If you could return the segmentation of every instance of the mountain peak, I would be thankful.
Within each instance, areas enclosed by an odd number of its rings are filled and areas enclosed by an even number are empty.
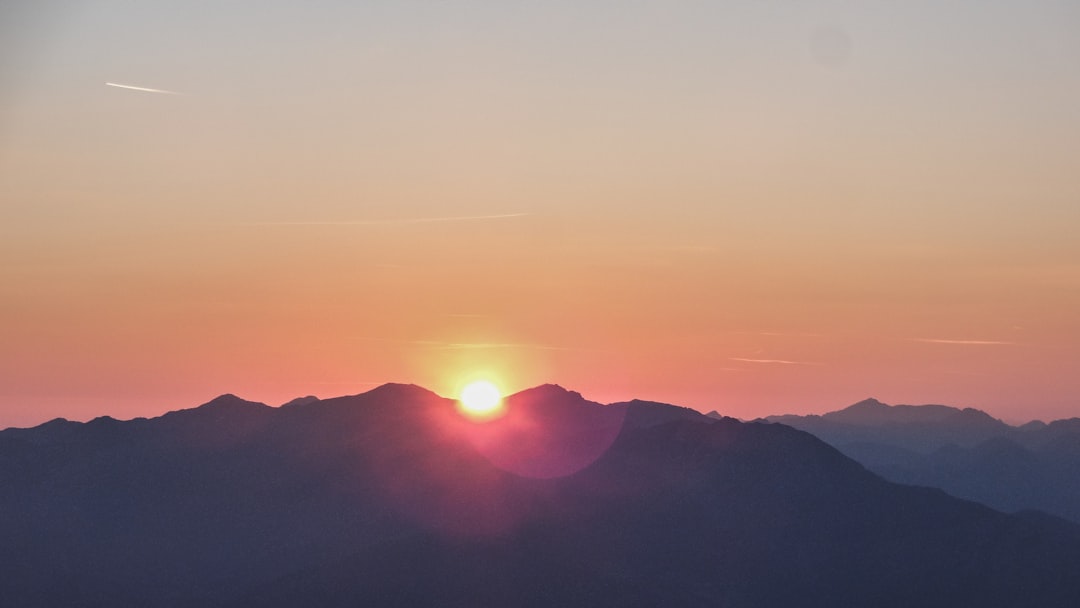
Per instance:
[[[360,394],[366,396],[384,398],[423,398],[438,397],[435,393],[425,388],[415,384],[397,383],[386,383]]]
[[[278,407],[285,408],[307,405],[319,401],[320,399],[313,395],[307,395],[309,396],[298,397],[284,403]]]
[[[202,407],[222,405],[230,404],[245,401],[233,393],[226,393],[216,397],[209,401],[197,407]]]
[[[896,414],[900,410],[873,398],[867,398],[841,410],[828,413],[821,416],[822,420],[851,424],[877,424]]]
[[[162,418],[172,419],[176,417],[187,418],[201,418],[207,416],[214,417],[242,415],[243,412],[270,409],[268,405],[258,402],[249,401],[227,392],[197,407],[177,410],[166,413]]]
[[[537,403],[550,401],[555,402],[565,402],[569,401],[580,402],[588,401],[578,392],[569,390],[557,384],[547,383],[523,390],[508,396],[508,400],[533,402]]]
[[[889,408],[890,406],[874,398],[867,398],[852,405],[845,409],[849,410],[854,409],[866,410],[875,409]]]
[[[204,410],[234,409],[254,406],[263,407],[269,407],[263,403],[246,400],[231,393],[225,393],[193,409]]]

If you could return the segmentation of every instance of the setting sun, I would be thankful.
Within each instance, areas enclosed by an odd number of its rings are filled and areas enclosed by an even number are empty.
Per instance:
[[[477,419],[485,419],[493,417],[500,413],[502,406],[502,393],[492,382],[482,380],[469,383],[462,390],[459,399],[463,413]]]

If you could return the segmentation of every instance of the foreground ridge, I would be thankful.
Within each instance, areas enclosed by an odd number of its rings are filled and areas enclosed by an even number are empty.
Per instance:
[[[601,405],[551,384],[509,396],[506,416],[480,424],[458,416],[453,401],[411,385],[386,385],[358,395],[309,400],[278,409],[226,395],[195,408],[148,419],[52,423],[0,432],[0,561],[10,568],[0,580],[0,594],[14,605],[289,606],[300,604],[388,606],[442,605],[589,606],[819,606],[1074,605],[1080,601],[1080,533],[1071,525],[1048,517],[1007,515],[936,491],[888,483],[813,436],[785,425],[718,419],[672,405],[638,401]]]

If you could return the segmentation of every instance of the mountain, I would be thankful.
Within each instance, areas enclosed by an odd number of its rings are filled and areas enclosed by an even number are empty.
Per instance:
[[[811,435],[783,425],[710,418],[673,405],[639,401],[602,405],[551,384],[509,396],[504,417],[478,424],[459,416],[454,402],[413,385],[386,385],[360,395],[303,401],[278,409],[226,395],[199,407],[151,419],[60,422],[0,432],[0,597],[13,606],[645,606],[1080,606],[1080,527],[1040,514],[1009,515],[932,490],[888,483]]]
[[[307,405],[315,402],[320,401],[318,397],[311,395],[307,395],[309,396],[299,397],[291,400],[281,405],[280,407],[285,408],[290,407]]]
[[[911,406],[905,405],[890,406],[869,398],[842,410],[818,416],[771,416],[766,419],[810,432],[883,477],[901,483],[940,488],[955,496],[977,501],[1007,512],[1035,509],[1080,522],[1080,419],[1054,421],[1049,424],[1035,421],[1015,428],[976,409],[961,409],[938,405]]]
[[[765,420],[785,424],[808,431],[834,445],[856,442],[875,442],[920,452],[928,452],[947,445],[972,446],[988,439],[1005,435],[1013,428],[981,411],[969,408],[962,409],[941,405],[902,405],[890,406],[874,399],[866,399],[842,410],[821,415],[797,416],[790,415],[770,416]]]

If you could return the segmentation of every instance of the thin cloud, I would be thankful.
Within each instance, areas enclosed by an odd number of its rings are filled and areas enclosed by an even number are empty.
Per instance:
[[[829,337],[828,334],[810,332],[786,331],[774,331],[760,330],[758,331],[731,331],[726,333],[734,335],[745,335],[771,337],[811,338],[822,338]]]
[[[786,360],[778,359],[757,359],[732,357],[728,360],[752,363],[767,364],[801,365],[811,365],[815,366],[820,365],[824,363]]]
[[[112,87],[143,92],[172,95],[180,95],[182,94],[174,91],[161,89],[142,87],[109,82],[104,85]]]
[[[472,350],[495,349],[525,349],[559,351],[600,352],[610,352],[612,351],[536,343],[483,342],[453,342],[430,340],[404,340],[388,338],[365,336],[353,336],[352,340],[377,342],[422,347],[437,350]]]
[[[498,214],[467,216],[445,216],[414,218],[398,218],[375,220],[318,221],[266,222],[259,222],[246,225],[269,226],[368,226],[401,225],[432,223],[458,222],[492,220],[518,218],[530,216],[530,213],[508,213],[504,214]]]
[[[591,350],[571,347],[532,343],[497,343],[493,342],[477,343],[462,343],[431,341],[412,341],[411,344],[427,347],[440,350],[470,350],[493,349],[527,349],[561,351],[572,351]]]
[[[947,339],[925,338],[917,338],[911,340],[915,342],[938,344],[971,345],[1015,345],[1015,342],[1005,341],[983,340],[963,340]]]

